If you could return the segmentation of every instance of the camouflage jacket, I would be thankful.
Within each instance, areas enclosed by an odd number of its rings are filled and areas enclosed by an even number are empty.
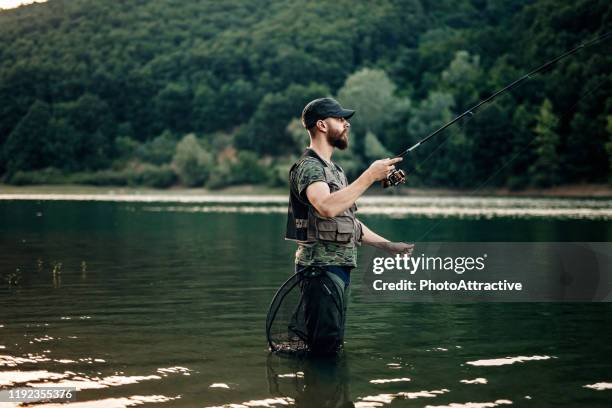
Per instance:
[[[341,167],[335,164],[324,161],[311,150],[307,150],[303,158],[297,162],[290,172],[290,187],[293,194],[291,200],[296,199],[308,205],[309,239],[302,241],[297,240],[298,245],[295,262],[300,265],[323,265],[356,266],[357,251],[356,246],[360,243],[362,232],[360,223],[354,217],[356,206],[349,208],[342,214],[336,217],[330,218],[321,217],[309,203],[305,191],[310,184],[321,181],[328,183],[332,192],[347,186],[347,179]]]

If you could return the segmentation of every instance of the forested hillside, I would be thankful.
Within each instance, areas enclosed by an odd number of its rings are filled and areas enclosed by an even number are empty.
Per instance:
[[[240,1],[54,0],[0,13],[0,172],[5,182],[17,184],[42,183],[140,184],[161,187],[177,184],[216,188],[239,183],[285,184],[287,167],[307,143],[307,135],[297,120],[306,101],[329,94],[357,112],[352,122],[351,147],[337,158],[353,177],[373,160],[396,153],[498,89],[554,56],[612,29],[612,8],[606,0],[439,0],[328,1],[264,0]],[[523,84],[417,150],[405,163],[412,185],[460,187],[501,186],[516,188],[608,180],[612,163],[612,48],[610,40],[584,50]]]

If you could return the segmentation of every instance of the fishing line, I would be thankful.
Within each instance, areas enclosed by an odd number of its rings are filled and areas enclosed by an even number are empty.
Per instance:
[[[420,160],[415,156],[416,166],[412,166],[413,170],[414,169],[424,164],[443,146],[448,142],[453,135],[452,133],[449,133],[426,157]],[[497,126],[479,127],[478,129],[480,134],[484,137],[488,136],[496,131],[506,128],[506,124],[501,124]],[[473,118],[473,114],[466,117],[465,121],[460,125],[460,129],[462,132],[466,132],[467,122]],[[485,110],[498,105],[500,101],[492,101]]]
[[[411,152],[464,117],[468,116],[471,117],[482,106],[491,101],[500,95],[508,91],[517,86],[534,75],[552,66],[561,60],[576,53],[582,49],[591,46],[604,40],[612,36],[612,32],[608,32],[592,40],[585,42],[570,50],[558,56],[527,73],[481,101],[441,127],[434,131],[418,142],[400,153],[395,157],[402,157]],[[405,173],[401,170],[395,169],[390,172],[388,177],[382,183],[384,187],[394,186],[405,182]]]
[[[536,139],[536,137],[533,137],[528,144],[516,153],[505,163],[470,193],[467,195],[473,195],[483,188],[486,184],[521,155],[526,152]],[[565,118],[577,106],[580,101],[601,87],[608,79],[607,77],[595,86],[578,97],[574,104],[564,112],[562,114],[559,118],[560,120]],[[441,223],[443,219],[440,219],[417,240],[415,242],[421,241]]]

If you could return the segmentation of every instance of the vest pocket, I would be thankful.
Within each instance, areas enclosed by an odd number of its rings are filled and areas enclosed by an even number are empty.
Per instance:
[[[317,238],[321,240],[342,243],[346,243],[350,242],[354,235],[354,227],[353,220],[349,217],[336,217],[336,218],[327,220],[319,219],[317,221]]]
[[[337,242],[350,242],[353,236],[354,232],[354,225],[352,219],[348,218],[340,218],[337,220],[338,232],[336,238]]]
[[[336,223],[331,220],[318,220],[317,225],[318,234],[317,235],[318,239],[322,240],[331,241],[336,241],[337,227]]]

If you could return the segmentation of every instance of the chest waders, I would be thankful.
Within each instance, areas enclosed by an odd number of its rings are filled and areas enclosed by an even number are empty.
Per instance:
[[[320,267],[313,266],[296,273],[283,284],[274,297],[269,309],[266,324],[266,332],[269,346],[272,351],[284,353],[307,353],[315,355],[323,355],[334,354],[341,348],[343,343],[346,306],[346,299],[340,291],[330,274]]]
[[[295,274],[282,285],[275,295],[269,307],[266,323],[266,335],[271,351],[289,353],[306,353],[316,355],[327,355],[337,353],[343,345],[346,309],[347,291],[344,281],[325,266],[303,266],[297,265]],[[347,186],[347,181],[341,168],[332,169],[330,164],[318,157],[314,151],[308,149],[302,158],[291,168],[290,175],[291,187],[286,239],[308,244],[316,244],[318,240],[354,246],[361,236],[361,225],[355,218],[355,204],[337,217],[329,218],[320,216],[300,195],[292,181],[295,169],[303,160],[315,160],[317,165],[323,166],[326,181],[332,193]]]

